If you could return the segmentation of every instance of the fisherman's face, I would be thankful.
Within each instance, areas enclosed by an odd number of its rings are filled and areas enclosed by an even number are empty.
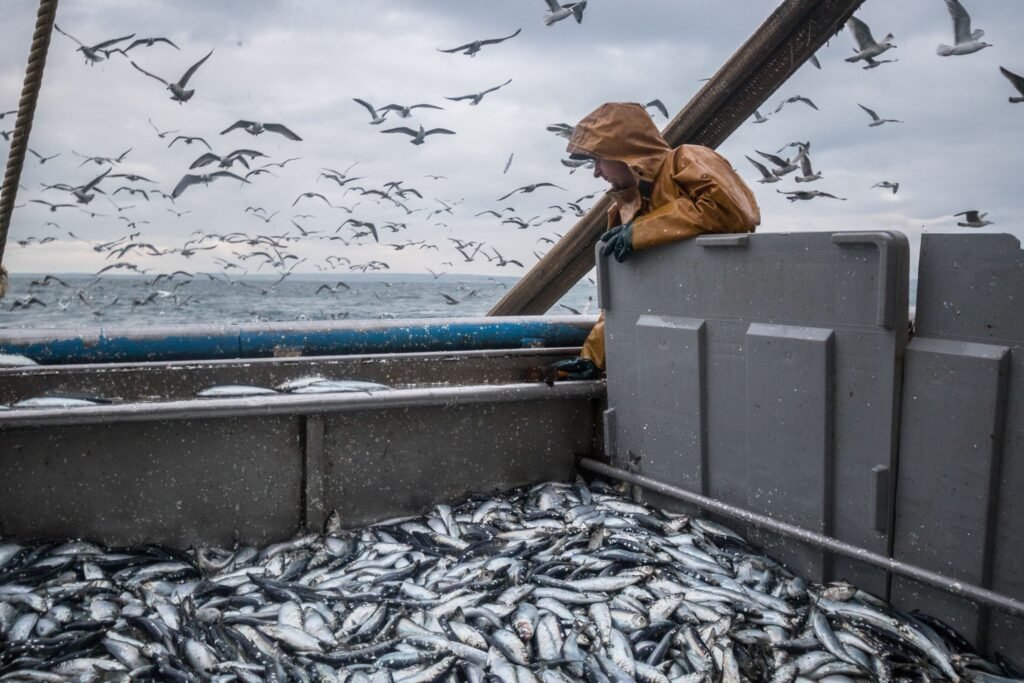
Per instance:
[[[636,179],[628,165],[622,161],[594,158],[594,177],[603,179],[609,183],[613,190],[622,190],[636,185]]]

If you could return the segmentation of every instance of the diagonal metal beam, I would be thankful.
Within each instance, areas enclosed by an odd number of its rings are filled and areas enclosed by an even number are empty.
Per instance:
[[[688,103],[663,131],[666,141],[673,147],[683,144],[698,144],[714,148],[724,141],[816,51],[838,32],[864,0],[785,0]],[[600,235],[606,228],[605,216],[611,202],[603,197],[577,223],[488,313],[497,316],[542,314],[552,306],[594,266],[594,247]]]

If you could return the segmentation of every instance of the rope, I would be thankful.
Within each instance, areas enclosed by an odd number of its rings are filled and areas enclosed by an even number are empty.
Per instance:
[[[33,36],[9,154],[0,196],[0,299],[7,292],[7,272],[2,264],[10,224],[30,135],[51,36],[59,0],[40,0],[35,30]]]

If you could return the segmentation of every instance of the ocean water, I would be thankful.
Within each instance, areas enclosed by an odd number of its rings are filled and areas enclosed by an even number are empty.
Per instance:
[[[220,274],[213,279],[205,274],[153,282],[151,277],[116,276],[97,279],[91,275],[57,275],[63,283],[54,280],[43,286],[44,275],[12,274],[9,296],[0,301],[0,328],[63,328],[212,323],[284,322],[302,320],[319,320],[460,317],[483,316],[513,286],[517,279],[480,276],[443,276],[437,280],[428,275],[358,275],[336,278],[308,275],[294,275],[275,285],[276,275],[227,280]],[[547,314],[596,313],[596,285],[586,277],[565,295]],[[25,307],[16,304],[31,297],[41,302]]]

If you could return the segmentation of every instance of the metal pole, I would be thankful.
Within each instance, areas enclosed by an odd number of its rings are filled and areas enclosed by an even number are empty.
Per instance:
[[[13,133],[3,184],[0,190],[0,299],[5,295],[7,288],[7,273],[2,264],[6,242],[31,129],[46,60],[48,48],[57,10],[58,0],[40,0],[36,25],[31,45],[28,62]]]
[[[881,568],[891,573],[909,578],[1017,617],[1024,617],[1024,602],[982,587],[960,581],[917,566],[899,561],[806,529],[780,521],[640,475],[634,474],[589,458],[581,458],[578,463],[580,468],[614,479],[638,485],[649,490],[752,525],[837,554]]]
[[[673,147],[686,143],[717,147],[738,127],[817,50],[841,28],[864,0],[785,0],[705,85],[667,126],[663,132],[666,141]],[[594,266],[594,249],[597,239],[607,226],[605,216],[610,202],[605,197],[592,207],[562,239],[511,288],[488,314],[493,316],[543,314]]]

